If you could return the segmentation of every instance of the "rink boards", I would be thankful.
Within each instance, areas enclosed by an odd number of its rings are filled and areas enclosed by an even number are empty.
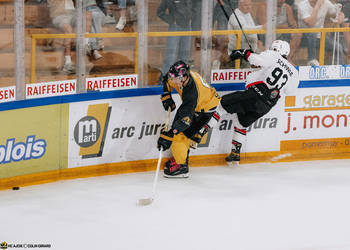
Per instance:
[[[122,173],[146,171],[155,169],[158,154],[156,142],[166,114],[160,102],[161,87],[105,91],[41,98],[0,104],[2,127],[0,138],[0,189],[48,182],[65,179]],[[265,116],[248,128],[247,142],[242,150],[242,164],[246,163],[350,158],[350,86],[347,68],[342,66],[300,67],[301,82],[295,96],[289,96],[283,99]],[[191,151],[190,166],[211,166],[224,164],[224,156],[230,151],[233,126],[230,115],[224,114],[217,127],[210,131],[195,151]],[[217,81],[213,85],[221,95],[237,90],[243,90],[246,71],[231,70],[231,72],[220,71],[215,72],[218,80],[221,73],[226,75],[231,83],[226,80]],[[178,94],[172,95],[178,107],[181,103]],[[167,150],[164,160],[170,155]]]

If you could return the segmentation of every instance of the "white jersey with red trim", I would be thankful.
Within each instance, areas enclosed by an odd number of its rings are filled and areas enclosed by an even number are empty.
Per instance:
[[[278,88],[280,92],[284,92],[284,94],[291,95],[294,93],[299,84],[298,72],[295,67],[291,64],[277,52],[271,50],[267,50],[259,54],[253,53],[249,54],[248,60],[250,64],[256,66],[260,67],[260,69],[252,72],[247,76],[246,83],[246,89],[247,87],[264,82],[269,89],[273,89]]]

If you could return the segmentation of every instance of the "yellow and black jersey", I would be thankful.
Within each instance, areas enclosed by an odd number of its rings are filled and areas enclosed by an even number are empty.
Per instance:
[[[178,109],[173,122],[172,129],[181,132],[185,130],[190,126],[193,119],[194,114],[200,112],[209,112],[215,110],[221,99],[214,88],[209,85],[198,73],[191,71],[190,72],[189,82],[181,89],[176,86],[170,78],[164,85],[164,92],[171,92],[174,88],[179,94],[182,100],[182,103]]]

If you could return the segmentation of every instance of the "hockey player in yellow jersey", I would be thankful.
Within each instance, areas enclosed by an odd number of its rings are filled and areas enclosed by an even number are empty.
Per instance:
[[[179,94],[182,100],[182,103],[177,110],[172,124],[170,130],[166,131],[162,130],[157,145],[159,150],[166,150],[170,148],[173,156],[165,165],[164,170],[164,176],[170,178],[185,178],[189,176],[188,164],[189,152],[191,140],[199,143],[204,134],[219,121],[220,116],[216,109],[221,99],[214,88],[209,85],[198,73],[191,71],[188,65],[181,60],[172,65],[163,80],[163,93],[161,97],[162,103],[165,110],[171,109],[172,112],[176,109],[176,105],[172,98],[171,93],[174,88]]]

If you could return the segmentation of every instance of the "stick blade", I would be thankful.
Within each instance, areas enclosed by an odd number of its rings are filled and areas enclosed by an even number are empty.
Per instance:
[[[149,205],[153,202],[153,198],[146,198],[144,199],[139,199],[137,203],[137,205],[141,206],[145,206]]]

